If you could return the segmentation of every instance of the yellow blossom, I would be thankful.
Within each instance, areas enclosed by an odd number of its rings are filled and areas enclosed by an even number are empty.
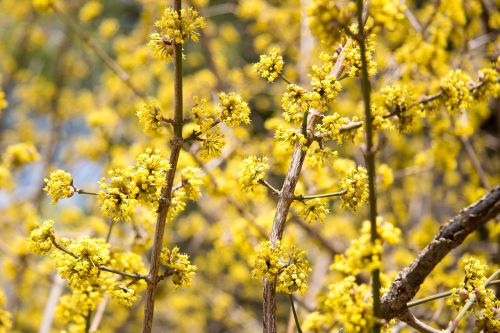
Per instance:
[[[55,0],[33,0],[33,5],[35,9],[41,12],[47,12],[51,10],[55,2]]]
[[[241,96],[235,93],[227,93],[221,92],[217,95],[220,101],[219,106],[221,109],[221,121],[227,125],[232,127],[240,125],[240,123],[249,124],[250,120],[249,116],[250,114],[250,110],[247,103],[243,100]]]
[[[54,222],[50,220],[45,222],[40,226],[34,229],[30,234],[28,238],[28,243],[31,251],[37,254],[44,254],[48,252],[52,249],[52,239],[54,236]]]
[[[350,170],[346,177],[339,182],[339,187],[347,192],[341,196],[342,200],[342,206],[348,207],[354,211],[362,204],[367,200],[368,196],[368,177],[366,169],[362,167],[358,167]]]
[[[192,265],[187,254],[183,254],[178,251],[180,251],[178,247],[174,247],[171,251],[167,248],[163,248],[160,256],[160,260],[161,264],[166,266],[167,270],[167,274],[172,274],[172,281],[177,289],[178,288],[184,286],[191,286],[191,281],[197,269],[196,266]]]
[[[160,108],[157,103],[153,102],[147,104],[145,103],[140,106],[137,111],[137,115],[144,132],[150,134],[158,134],[161,128],[163,123],[163,119]]]
[[[309,200],[305,200],[304,202],[299,201],[295,206],[298,215],[307,223],[313,223],[320,222],[320,223],[324,222],[326,217],[330,212],[327,207],[328,205],[327,201],[318,198]]]
[[[465,73],[460,70],[450,72],[446,77],[444,77],[441,81],[440,87],[444,95],[444,103],[447,109],[452,113],[465,109],[467,109],[472,101],[472,97],[470,93],[470,85],[469,85],[472,81],[470,77]]]
[[[272,280],[276,279],[277,283],[277,291],[289,294],[297,291],[303,295],[308,288],[307,281],[308,274],[311,270],[305,252],[300,250],[295,247],[290,247],[278,241],[273,245],[268,240],[259,244],[257,256],[253,265],[252,275],[254,278],[261,277],[265,277]]]
[[[182,179],[181,183],[186,193],[187,198],[194,201],[201,197],[201,193],[200,188],[203,183],[202,178],[201,180],[200,174],[201,170],[197,168],[189,167],[185,167],[181,172],[181,179]]]
[[[269,169],[269,165],[267,163],[267,157],[261,157],[251,156],[243,161],[243,165],[240,172],[238,181],[240,185],[244,191],[251,192],[255,191],[256,187],[265,179],[265,172]]]
[[[42,189],[47,192],[52,199],[52,204],[55,204],[61,199],[72,197],[75,191],[73,184],[73,180],[71,174],[59,169],[53,172],[49,176],[49,178],[45,178],[44,181],[47,185]]]
[[[2,162],[12,168],[18,168],[30,163],[34,162],[39,160],[40,156],[35,146],[31,143],[27,142],[22,142],[24,143],[19,143],[8,146],[5,151],[2,155]]]
[[[259,63],[254,64],[253,69],[256,72],[263,78],[266,78],[269,82],[273,82],[281,73],[284,63],[282,58],[280,54],[280,48],[273,48],[269,53],[265,55],[261,55]]]

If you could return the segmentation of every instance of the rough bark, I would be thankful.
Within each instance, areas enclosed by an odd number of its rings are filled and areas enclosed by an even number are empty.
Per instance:
[[[464,241],[466,237],[488,221],[497,217],[500,213],[500,185],[490,191],[479,200],[461,211],[446,224],[442,226],[431,242],[423,249],[415,260],[408,266],[401,271],[393,282],[390,288],[384,295],[382,299],[382,317],[387,320],[400,317],[407,312],[407,303],[415,296],[423,282],[441,260],[452,250],[457,247]]]

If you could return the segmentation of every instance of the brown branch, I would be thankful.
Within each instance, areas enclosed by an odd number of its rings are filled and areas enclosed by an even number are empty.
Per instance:
[[[128,73],[121,68],[101,47],[97,45],[87,32],[82,29],[75,19],[71,18],[68,14],[61,9],[53,5],[53,8],[55,12],[64,22],[88,47],[92,49],[103,62],[134,92],[134,94],[144,99],[147,97],[143,92],[134,85]]]
[[[183,114],[182,65],[182,44],[176,44],[174,50],[174,136],[171,142],[170,164],[171,168],[167,173],[164,187],[162,189],[158,205],[156,226],[151,258],[151,264],[147,279],[147,289],[144,307],[144,318],[142,328],[142,333],[151,333],[153,325],[153,321],[155,301],[155,297],[159,281],[160,255],[162,250],[164,233],[168,211],[171,205],[173,183],[181,148],[183,144],[182,134],[183,122]],[[180,14],[181,6],[181,0],[173,0],[174,9]]]
[[[464,241],[466,237],[488,221],[496,217],[500,212],[500,184],[490,191],[478,201],[461,211],[439,230],[432,241],[424,248],[413,262],[399,273],[389,289],[384,295],[382,299],[382,317],[387,320],[398,317],[405,313],[407,307],[407,303],[415,296],[423,282],[441,260],[452,250],[457,247]]]
[[[271,234],[269,239],[273,245],[282,239],[288,213],[291,205],[295,197],[294,193],[298,180],[307,152],[302,146],[297,144],[294,148],[291,161],[278,199],[276,212],[274,217]],[[264,278],[263,303],[263,333],[277,333],[276,308],[276,281]],[[314,138],[314,127],[317,120],[320,116],[316,110],[312,109],[305,113],[302,129],[308,140],[305,147],[308,147]],[[339,77],[343,69],[343,63],[345,58],[343,54],[344,47],[340,53],[333,68],[332,73],[335,77]]]

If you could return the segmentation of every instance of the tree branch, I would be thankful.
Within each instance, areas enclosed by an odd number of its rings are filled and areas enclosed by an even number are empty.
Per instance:
[[[147,280],[147,289],[144,307],[144,318],[142,328],[142,333],[151,333],[153,325],[153,321],[155,301],[155,297],[159,280],[158,275],[160,264],[160,256],[163,244],[163,239],[168,211],[171,205],[173,183],[181,148],[183,144],[182,134],[183,122],[182,58],[182,44],[175,44],[174,51],[174,136],[171,142],[171,146],[170,162],[171,168],[167,173],[165,183],[160,196],[157,213],[157,218],[151,258],[151,264]],[[178,12],[180,17],[181,4],[181,0],[173,0],[174,9]]]
[[[478,201],[463,210],[442,227],[431,242],[424,248],[413,262],[399,273],[389,289],[384,295],[382,299],[382,317],[387,320],[401,316],[406,310],[408,302],[415,296],[423,282],[441,260],[452,250],[457,247],[464,241],[466,237],[488,221],[496,217],[500,212],[500,184],[490,191]]]

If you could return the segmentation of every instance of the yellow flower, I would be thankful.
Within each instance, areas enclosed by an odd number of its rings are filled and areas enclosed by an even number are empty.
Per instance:
[[[220,100],[219,105],[221,109],[221,121],[227,125],[232,127],[240,125],[240,123],[249,124],[250,120],[249,116],[250,114],[250,110],[247,103],[243,100],[241,96],[235,93],[227,93],[221,92],[217,95]]]
[[[160,259],[161,264],[166,266],[168,275],[168,273],[172,275],[172,281],[177,289],[182,286],[191,286],[191,281],[197,269],[196,266],[192,265],[187,254],[183,254],[178,252],[180,251],[178,247],[174,247],[171,251],[167,248],[163,248],[161,252]]]
[[[304,202],[298,202],[295,207],[298,215],[307,223],[324,222],[326,217],[330,212],[328,208],[328,202],[324,200],[317,198],[309,200],[305,200]]]
[[[52,249],[52,237],[54,237],[54,227],[53,229],[54,222],[49,220],[43,223],[43,224],[32,231],[31,232],[28,238],[29,247],[31,251],[37,254],[44,254],[48,252]]]
[[[130,192],[130,185],[133,172],[130,168],[128,169],[116,169],[109,172],[110,179],[109,184],[104,177],[99,183],[102,190],[98,192],[98,199],[101,210],[104,216],[112,218],[115,221],[129,221],[133,212],[134,212],[136,201]]]
[[[393,112],[397,112],[397,120],[396,125],[399,131],[403,132],[407,132],[410,130],[418,111],[421,109],[420,104],[416,104],[417,97],[412,93],[411,93],[406,85],[394,84],[381,89],[381,92],[385,106]]]
[[[308,141],[306,137],[301,133],[297,130],[293,129],[283,129],[280,125],[275,131],[275,139],[285,144],[287,149],[289,150],[293,149],[296,145],[300,146],[302,150],[307,150],[307,145]]]
[[[299,86],[294,84],[289,84],[287,87],[288,93],[283,94],[282,101],[282,107],[284,111],[283,116],[286,121],[291,122],[298,124],[302,122],[305,112],[307,112],[309,108],[309,104],[311,95],[306,90]]]
[[[52,199],[52,204],[56,204],[58,200],[66,198],[72,197],[75,191],[73,184],[73,180],[71,174],[59,169],[53,172],[49,176],[49,178],[45,178],[44,181],[47,185],[42,189],[47,192]]]
[[[201,144],[202,148],[200,152],[200,157],[205,160],[212,157],[219,157],[221,154],[226,142],[223,134],[221,134],[218,127],[216,127],[206,133],[204,138],[202,138]]]
[[[440,87],[444,95],[444,103],[447,109],[452,113],[456,112],[463,109],[467,109],[471,104],[473,100],[470,91],[470,85],[469,85],[472,81],[470,77],[465,73],[460,70],[450,72],[446,77],[444,77],[441,81]]]
[[[255,156],[251,156],[243,161],[243,165],[240,172],[238,181],[242,189],[247,192],[251,192],[255,191],[256,187],[265,179],[265,172],[269,169],[269,165],[267,163],[267,157],[263,157],[259,158]]]
[[[136,293],[135,293],[134,289],[125,287],[125,286],[118,285],[112,289],[110,293],[111,297],[119,303],[128,307],[131,307],[133,304],[137,299]]]
[[[355,16],[356,12],[356,6],[354,2],[345,0],[336,1],[326,0],[313,0],[309,8],[309,15],[310,19],[309,24],[312,33],[322,42],[327,46],[333,46],[338,41],[341,27],[345,27],[349,25],[351,21]]]
[[[84,22],[88,22],[90,21],[102,13],[102,4],[98,1],[93,0],[85,3],[81,9],[80,8],[79,17],[80,21]]]
[[[358,167],[350,170],[347,176],[339,182],[339,186],[341,189],[346,191],[346,193],[342,195],[342,206],[348,207],[354,211],[362,204],[367,200],[369,194],[368,185],[368,178],[366,169],[362,167]]]
[[[64,241],[63,244],[67,249],[76,256],[76,258],[62,251],[53,251],[51,255],[54,261],[54,264],[58,273],[62,278],[66,279],[69,286],[76,289],[87,287],[99,282],[100,276],[99,265],[104,265],[108,263],[110,258],[109,244],[100,239],[84,237],[76,241]]]
[[[41,12],[47,12],[51,10],[55,2],[55,0],[33,0],[33,5],[35,9]]]
[[[199,174],[200,174],[201,170],[197,168],[189,167],[185,167],[181,172],[182,186],[186,193],[187,198],[194,201],[200,198],[201,194],[200,188],[203,184],[203,182]]]
[[[18,168],[30,163],[34,162],[39,160],[40,156],[36,148],[33,144],[28,142],[19,143],[8,146],[6,150],[2,155],[2,162],[12,168]]]
[[[152,49],[154,56],[161,60],[169,61],[173,61],[174,50],[173,43],[170,36],[163,35],[163,36],[158,33],[152,33],[150,36],[150,40],[147,45]]]
[[[158,134],[162,126],[163,117],[162,117],[160,108],[156,102],[152,102],[148,104],[142,104],[137,111],[137,115],[144,132],[150,134]]]
[[[283,68],[284,63],[282,58],[280,54],[280,48],[273,48],[269,53],[265,55],[261,55],[259,63],[253,64],[253,70],[259,74],[262,78],[266,78],[269,82],[273,82],[280,74]]]
[[[308,275],[311,270],[305,251],[300,250],[295,247],[289,247],[278,241],[273,246],[270,241],[260,242],[257,252],[257,256],[254,262],[252,272],[252,277],[256,278],[261,277],[265,277],[272,280],[276,279],[277,283],[277,291],[289,294],[297,291],[301,294],[304,294],[308,287],[307,280]]]
[[[190,7],[189,8],[180,10],[180,17],[178,12],[171,8],[166,8],[160,20],[155,22],[155,25],[163,35],[169,36],[176,43],[184,44],[185,40],[189,38],[196,42],[199,38],[199,33],[196,31],[205,27],[206,25],[204,18],[200,17],[197,11],[194,8]]]
[[[162,186],[165,183],[166,173],[170,168],[169,162],[162,156],[159,149],[147,148],[144,153],[139,155],[133,171],[131,175],[131,181],[129,188],[130,196],[139,201],[147,206],[155,205],[159,198]]]

